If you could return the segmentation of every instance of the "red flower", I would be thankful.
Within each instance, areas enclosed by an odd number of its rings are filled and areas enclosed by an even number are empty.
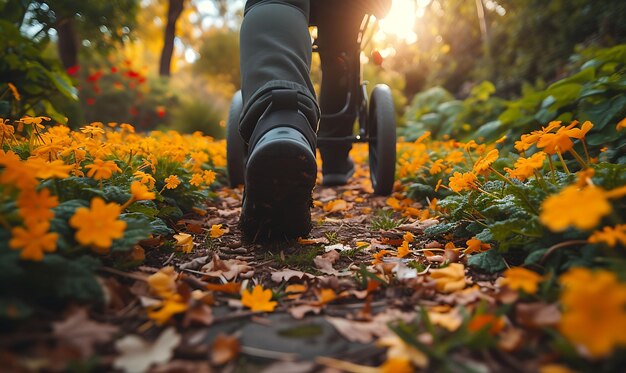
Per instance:
[[[67,68],[66,71],[68,75],[75,75],[79,70],[79,65],[75,65]]]
[[[139,112],[137,108],[133,106],[129,110],[130,115],[134,116],[138,115]]]
[[[94,105],[95,103],[95,99],[93,98],[87,98],[86,102],[88,106],[89,105]]]
[[[97,82],[103,75],[102,71],[98,71],[94,73],[89,75],[87,79],[90,82]]]
[[[163,118],[165,115],[166,114],[166,110],[164,106],[157,106],[156,111],[157,115],[161,118]]]
[[[113,68],[112,66],[110,70],[111,72],[112,73],[116,73],[118,71],[117,67],[113,66]]]

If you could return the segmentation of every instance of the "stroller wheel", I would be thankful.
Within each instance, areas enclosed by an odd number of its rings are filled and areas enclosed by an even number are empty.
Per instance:
[[[370,99],[368,124],[369,136],[369,153],[370,175],[373,188],[375,193],[379,195],[388,195],[392,192],[395,176],[396,152],[396,127],[394,107],[390,88],[386,85],[380,84],[373,89]]]
[[[247,152],[246,145],[238,131],[240,117],[243,109],[243,103],[241,91],[239,89],[233,96],[229,111],[227,123],[226,139],[227,167],[230,186],[233,187],[244,183],[244,173],[246,154]]]

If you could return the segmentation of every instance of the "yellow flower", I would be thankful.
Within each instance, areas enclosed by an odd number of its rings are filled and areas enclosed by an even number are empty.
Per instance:
[[[80,128],[81,133],[89,134],[93,137],[98,136],[105,133],[104,129],[98,126],[94,125],[90,125]]]
[[[430,276],[435,282],[435,286],[438,291],[446,293],[450,293],[462,289],[466,287],[464,268],[463,264],[459,263],[450,263],[447,267],[439,269],[434,269],[430,271]]]
[[[449,183],[449,188],[458,193],[459,192],[476,188],[477,176],[472,172],[467,172],[462,174],[456,171],[451,178],[450,176]]]
[[[52,120],[48,117],[43,116],[35,117],[30,117],[24,116],[26,117],[22,117],[19,121],[20,122],[27,125],[32,124],[36,127],[42,129],[45,127],[40,123],[44,120],[48,121]]]
[[[118,173],[122,171],[117,165],[114,161],[104,161],[100,158],[96,158],[91,164],[84,167],[90,171],[86,172],[88,177],[92,177],[96,180],[101,180],[108,179],[112,177],[113,173]]]
[[[209,231],[210,233],[210,237],[213,238],[218,238],[225,234],[227,231],[228,230],[222,229],[222,224],[218,224],[216,225],[212,225]]]
[[[398,258],[402,258],[409,254],[409,242],[405,240],[400,247],[397,248],[397,256]]]
[[[156,181],[153,176],[149,174],[142,171],[137,171],[133,174],[134,178],[139,179],[140,183],[148,185],[150,189],[154,188],[155,183]]]
[[[497,160],[499,156],[499,151],[496,149],[489,151],[485,156],[481,156],[475,163],[473,169],[473,173],[483,173],[489,170],[491,166],[491,164]]]
[[[580,189],[575,185],[570,185],[557,194],[550,196],[544,200],[541,206],[540,221],[552,231],[561,231],[571,226],[575,227],[582,230],[592,229],[600,222],[601,218],[611,212],[611,206],[607,199],[606,192],[599,188],[591,186]]]
[[[58,206],[59,202],[57,196],[51,195],[49,189],[44,188],[39,192],[32,190],[25,190],[21,192],[17,202],[20,214],[26,223],[27,222],[48,221],[54,217],[54,213],[51,208]]]
[[[432,164],[430,169],[429,172],[432,175],[439,173],[444,170],[446,166],[445,165],[443,160],[442,159],[438,159]]]
[[[466,244],[467,248],[463,252],[467,255],[477,252],[482,252],[487,251],[491,249],[491,245],[482,243],[482,241],[475,238],[466,241]]]
[[[268,289],[264,290],[261,285],[256,285],[251,293],[247,288],[242,293],[241,304],[249,308],[254,312],[262,311],[265,312],[273,312],[276,306],[277,306],[277,302],[271,301],[272,295],[272,291]]]
[[[623,119],[617,123],[616,128],[617,131],[621,131],[622,129],[626,129],[626,118]]]
[[[602,231],[596,231],[589,237],[588,242],[593,243],[604,243],[611,247],[615,247],[619,241],[622,246],[626,246],[626,224],[616,225],[614,228],[608,226],[604,227]]]
[[[548,154],[555,154],[558,152],[562,153],[567,151],[571,149],[574,145],[570,137],[574,137],[578,134],[580,130],[576,129],[568,129],[568,127],[560,127],[556,133],[549,133],[542,135],[537,143],[537,147],[544,148],[544,151]]]
[[[413,242],[415,238],[414,235],[410,232],[406,232],[403,236],[403,240],[409,242],[409,243]]]
[[[543,167],[543,164],[547,154],[543,152],[539,152],[534,154],[528,158],[520,157],[515,163],[515,169],[513,170],[506,168],[505,169],[510,176],[523,181],[533,175],[535,171]]]
[[[10,248],[15,250],[22,249],[20,257],[25,260],[42,261],[44,256],[44,252],[52,252],[56,251],[56,243],[58,238],[58,234],[48,232],[51,224],[47,221],[40,221],[32,223],[27,223],[26,228],[20,227],[16,227],[11,230],[12,236],[9,242]]]
[[[464,156],[463,152],[456,150],[448,153],[445,158],[445,161],[449,163],[456,164],[460,163],[464,160]]]
[[[70,218],[69,222],[71,226],[77,229],[75,236],[77,241],[84,246],[92,245],[98,249],[104,250],[109,248],[112,244],[113,239],[118,239],[123,237],[127,223],[118,219],[121,211],[121,206],[115,203],[107,203],[99,197],[94,197],[91,202],[91,208],[82,207],[77,209],[74,215]]]
[[[70,172],[74,166],[72,165],[66,165],[63,160],[55,160],[51,162],[48,162],[40,158],[29,158],[27,161],[28,164],[32,166],[35,171],[38,178],[43,179],[56,178],[61,179],[69,177]]]
[[[203,175],[200,173],[194,173],[191,178],[190,180],[190,184],[197,187],[201,185],[204,181]]]
[[[584,139],[587,133],[593,128],[593,124],[589,121],[585,121],[582,125],[580,129],[578,128],[574,128],[569,131],[569,136],[573,138],[580,139]]]
[[[387,255],[391,253],[390,252],[389,250],[384,250],[384,249],[372,255],[374,259],[372,262],[373,265],[375,265],[379,263],[382,263],[382,258]]]
[[[130,188],[131,193],[134,201],[149,200],[153,200],[157,197],[154,192],[149,191],[148,187],[139,181],[132,181]]]
[[[598,358],[608,356],[617,346],[626,346],[626,285],[619,282],[615,274],[609,271],[604,270],[593,272],[585,268],[573,268],[560,277],[560,283],[564,287],[560,299],[563,309],[563,314],[558,327],[561,332],[567,339],[581,348],[585,354],[592,358]]]
[[[165,179],[165,188],[170,189],[174,189],[178,187],[180,185],[181,181],[176,175],[171,175]]]
[[[535,294],[537,290],[539,282],[543,280],[542,276],[533,271],[528,270],[522,267],[513,267],[506,270],[503,274],[503,278],[499,283],[513,290],[522,290],[528,294]]]
[[[215,175],[214,171],[210,170],[204,170],[203,172],[203,176],[205,183],[205,184],[210,185],[215,181]]]

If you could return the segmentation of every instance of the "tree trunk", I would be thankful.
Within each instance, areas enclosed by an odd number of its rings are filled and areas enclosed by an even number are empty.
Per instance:
[[[184,4],[184,0],[169,0],[169,5],[167,17],[167,23],[164,35],[164,44],[161,55],[159,73],[162,76],[170,76],[171,62],[174,45],[174,41],[176,34],[176,23],[183,10]]]
[[[73,18],[67,18],[60,21],[55,27],[58,37],[58,52],[63,65],[65,69],[78,65],[78,50],[77,39],[74,27],[74,22]]]

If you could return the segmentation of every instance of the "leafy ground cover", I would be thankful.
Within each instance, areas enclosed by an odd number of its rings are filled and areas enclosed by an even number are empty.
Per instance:
[[[14,371],[288,371],[318,371],[325,368],[351,372],[468,371],[619,371],[625,362],[626,331],[626,221],[626,166],[607,156],[616,145],[606,142],[606,149],[590,150],[584,140],[593,122],[551,122],[518,138],[502,138],[490,144],[431,139],[428,132],[412,142],[398,143],[397,183],[392,197],[373,196],[368,179],[366,148],[354,147],[357,171],[350,185],[337,188],[315,187],[313,214],[315,226],[310,237],[269,246],[243,245],[237,227],[242,190],[224,187],[225,144],[205,136],[158,132],[138,134],[131,125],[92,123],[76,131],[39,117],[1,122],[0,183],[0,341],[2,366]],[[611,130],[623,136],[626,122],[611,123]]]

